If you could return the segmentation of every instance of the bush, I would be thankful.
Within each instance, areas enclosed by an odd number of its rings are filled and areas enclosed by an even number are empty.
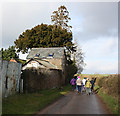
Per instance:
[[[103,85],[104,79],[106,78],[103,77],[101,78],[100,78],[98,82],[98,86],[101,88]],[[97,80],[98,80],[98,79],[97,78]]]
[[[103,92],[108,94],[114,97],[118,97],[118,75],[109,75],[111,76],[103,77],[98,79],[98,86],[101,88]]]
[[[109,76],[99,77],[97,79],[97,83],[100,88],[99,94],[105,103],[107,104],[109,108],[112,112],[112,113],[117,114],[118,114],[119,109],[120,107],[118,103],[119,97],[118,92],[119,94],[120,90],[119,91],[118,86],[120,86],[118,83],[120,80],[118,77],[120,76],[120,75],[107,75]]]

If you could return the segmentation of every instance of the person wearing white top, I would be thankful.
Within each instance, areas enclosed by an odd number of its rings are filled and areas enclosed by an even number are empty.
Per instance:
[[[85,77],[82,81],[82,85],[83,83],[82,87],[82,91],[86,91],[85,90],[86,79]]]
[[[84,86],[86,82],[86,78],[85,77],[82,81],[82,82]]]

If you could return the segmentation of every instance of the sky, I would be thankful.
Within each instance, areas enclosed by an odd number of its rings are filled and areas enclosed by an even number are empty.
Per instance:
[[[51,16],[53,11],[57,10],[59,6],[64,5],[65,5],[67,9],[69,12],[69,16],[71,17],[71,21],[69,23],[72,27],[73,38],[73,42],[77,41],[78,45],[82,50],[85,56],[84,60],[86,64],[86,66],[83,72],[81,73],[90,74],[114,74],[118,73],[118,2],[112,2],[112,0],[104,2],[94,2],[96,1],[87,2],[87,0],[84,2],[77,0],[73,0],[75,1],[70,0],[66,2],[63,0],[61,2],[57,2],[54,0],[50,2],[45,0],[41,2],[39,0],[29,1],[17,0],[19,1],[12,0],[8,2],[8,0],[6,0],[0,5],[1,10],[0,21],[2,25],[0,28],[2,40],[1,41],[1,47],[6,48],[7,48],[12,45],[14,45],[14,41],[19,38],[18,37],[21,33],[28,29],[30,29],[42,23],[49,24],[47,25],[52,24],[51,21]],[[24,59],[26,58],[26,54],[24,55],[20,53],[20,58]]]

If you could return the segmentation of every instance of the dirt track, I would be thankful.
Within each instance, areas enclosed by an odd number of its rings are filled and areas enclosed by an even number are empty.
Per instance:
[[[69,93],[55,102],[39,112],[36,114],[110,114],[107,109],[101,101],[95,94],[89,95],[84,94],[84,93],[80,95],[75,92],[71,92]]]

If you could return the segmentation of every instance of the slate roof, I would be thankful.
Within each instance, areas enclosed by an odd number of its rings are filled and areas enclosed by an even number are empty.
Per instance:
[[[44,58],[49,58],[53,56],[53,58],[62,58],[64,54],[64,47],[53,47],[51,48],[32,48],[28,55],[27,54],[27,59],[35,58],[36,57],[41,59]]]

